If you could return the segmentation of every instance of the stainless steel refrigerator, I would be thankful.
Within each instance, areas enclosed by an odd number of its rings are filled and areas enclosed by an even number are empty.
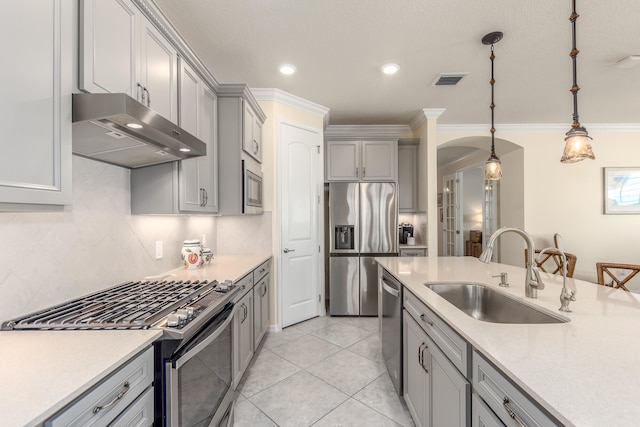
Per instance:
[[[396,183],[330,183],[328,199],[330,245],[329,268],[329,310],[331,315],[350,315],[373,316],[378,315],[378,291],[377,266],[374,260],[374,256],[398,256],[398,212]]]

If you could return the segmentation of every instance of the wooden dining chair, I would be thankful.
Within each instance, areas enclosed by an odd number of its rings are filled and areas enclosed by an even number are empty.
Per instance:
[[[629,292],[629,290],[625,285],[626,283],[640,272],[640,265],[616,263],[605,263],[601,262],[596,264],[597,274],[597,281],[599,285],[611,287]],[[611,282],[605,284],[605,273],[611,280]],[[622,273],[623,277],[620,277],[615,273]]]
[[[538,256],[542,250],[536,248],[535,253],[534,261],[536,265],[541,271],[553,274],[558,274],[562,275],[562,258],[559,251],[552,249],[547,249],[541,259],[538,259]],[[575,254],[564,252],[567,263],[567,277],[572,278],[574,273],[577,261],[577,257]],[[525,264],[528,257],[528,250],[525,248]]]

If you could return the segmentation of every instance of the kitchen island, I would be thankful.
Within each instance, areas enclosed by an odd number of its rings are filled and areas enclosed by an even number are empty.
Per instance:
[[[54,330],[0,331],[0,357],[3,362],[0,370],[0,425],[9,427],[38,426],[83,395],[129,360],[149,347],[162,336],[163,330],[153,328],[138,330]],[[271,254],[253,255],[219,256],[200,269],[190,270],[180,268],[155,276],[169,280],[231,280],[235,282],[253,271],[256,267],[270,258]]]
[[[472,257],[397,258],[376,258],[379,264],[401,281],[405,288],[415,295],[544,409],[565,425],[588,426],[636,426],[640,417],[640,407],[632,402],[635,397],[640,396],[640,358],[638,354],[640,331],[640,296],[630,293],[574,279],[566,279],[570,290],[577,290],[576,301],[570,304],[571,313],[559,313],[562,278],[541,273],[546,289],[538,291],[538,299],[525,298],[524,281],[526,269],[497,263],[485,264]],[[568,323],[548,324],[504,324],[483,322],[468,316],[425,286],[424,282],[448,282],[453,281],[482,283],[514,296],[529,304],[569,319]],[[493,276],[508,272],[510,288],[498,287],[499,278]]]

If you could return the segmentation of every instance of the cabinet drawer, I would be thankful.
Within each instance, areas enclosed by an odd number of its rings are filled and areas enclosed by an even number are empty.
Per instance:
[[[253,273],[250,273],[245,276],[233,284],[237,286],[241,289],[240,290],[234,299],[234,303],[237,303],[247,292],[252,290],[253,286],[254,286]]]
[[[475,394],[473,394],[472,399],[472,427],[503,427],[505,426],[500,420],[493,412],[485,403],[484,401]]]
[[[253,278],[254,284],[255,284],[259,283],[260,279],[266,275],[270,273],[270,262],[271,260],[269,259],[262,264],[253,271]]]
[[[445,355],[449,358],[452,363],[465,377],[469,377],[469,359],[470,348],[469,344],[416,297],[409,292],[405,292],[404,307],[420,325],[434,341]]]
[[[526,426],[555,426],[559,425],[523,393],[518,389],[498,370],[475,351],[473,351],[473,385],[476,392],[505,424],[512,425],[516,419]]]
[[[70,405],[55,417],[44,423],[46,427],[106,425],[112,421],[121,413],[153,382],[153,348],[149,348],[103,381],[93,389]]]
[[[402,257],[426,257],[427,255],[427,249],[425,248],[415,248],[409,249],[401,248],[399,252],[399,256]]]
[[[109,427],[149,427],[153,426],[154,416],[154,402],[153,387],[150,387],[113,422]]]

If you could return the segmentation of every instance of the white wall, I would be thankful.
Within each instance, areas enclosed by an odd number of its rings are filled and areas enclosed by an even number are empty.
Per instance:
[[[180,250],[184,239],[199,239],[204,233],[214,254],[245,253],[268,253],[271,247],[270,214],[247,217],[175,216],[134,216],[130,214],[129,170],[73,156],[73,204],[61,212],[0,212],[0,321],[5,320],[75,298],[128,280],[139,280],[149,275],[155,275],[181,266]],[[164,252],[163,260],[155,260],[155,241],[163,240]]]
[[[504,177],[501,181],[501,224],[507,225],[509,215],[517,215],[521,209],[524,216],[523,228],[532,235],[538,248],[552,244],[553,233],[561,233],[565,250],[576,254],[578,258],[574,277],[592,281],[596,280],[595,263],[601,261],[640,264],[640,215],[603,215],[603,167],[640,166],[640,130],[613,130],[600,126],[586,126],[594,140],[592,144],[597,159],[568,165],[559,162],[563,150],[565,129],[550,126],[545,130],[530,126],[521,130],[515,128],[499,131],[501,138],[522,146],[523,177],[520,183],[517,171],[512,172],[503,166]],[[472,136],[474,132],[446,130],[438,133],[438,145],[462,137]],[[503,254],[502,261],[522,266],[523,256],[519,251],[515,253]],[[519,155],[511,153],[501,157],[504,166],[509,157]],[[509,203],[524,195],[523,203]],[[516,165],[519,159],[511,159]]]

